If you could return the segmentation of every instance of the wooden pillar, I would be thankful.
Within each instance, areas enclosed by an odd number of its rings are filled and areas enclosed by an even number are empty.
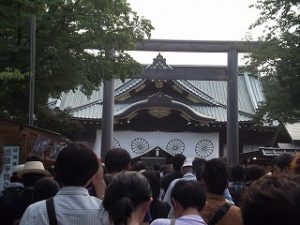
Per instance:
[[[227,160],[228,166],[232,166],[239,163],[239,147],[238,124],[238,53],[236,49],[232,48],[228,53],[228,73],[229,77],[227,85]]]
[[[114,81],[113,79],[111,80],[105,80],[104,83],[103,101],[102,122],[101,143],[101,159],[102,157],[103,161],[107,151],[112,147],[113,129],[113,125],[114,125],[113,121],[114,107],[113,109],[114,103]]]

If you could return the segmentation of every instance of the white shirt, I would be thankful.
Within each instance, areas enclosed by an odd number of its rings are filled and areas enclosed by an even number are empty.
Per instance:
[[[184,216],[181,217],[175,219],[175,225],[206,225],[206,224],[203,219],[200,215],[188,215]],[[156,219],[150,224],[153,225],[169,225],[171,224],[171,220],[169,219]]]
[[[98,225],[112,225],[112,223],[110,223],[109,216],[108,212],[106,211],[103,205],[104,204],[101,204],[100,209],[101,223]]]
[[[171,196],[171,193],[173,188],[178,181],[181,180],[197,180],[196,176],[192,173],[187,173],[181,178],[179,178],[172,181],[169,186],[163,200],[163,201],[167,202],[172,208]]]
[[[59,225],[91,225],[100,224],[100,212],[99,212],[102,201],[96,197],[90,196],[87,190],[83,187],[78,187],[70,186],[61,188],[58,193],[54,197],[54,203],[56,215],[57,220]],[[46,206],[46,202],[47,201],[43,200],[30,205],[26,210],[21,219],[20,225],[49,225],[49,221]]]

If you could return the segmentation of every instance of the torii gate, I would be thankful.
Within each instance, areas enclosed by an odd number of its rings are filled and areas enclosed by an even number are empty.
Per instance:
[[[238,98],[237,94],[238,86],[238,52],[243,53],[252,52],[261,42],[245,41],[205,41],[183,40],[166,40],[155,39],[151,40],[144,40],[143,43],[138,43],[134,50],[143,51],[155,51],[162,52],[166,51],[171,52],[187,52],[210,53],[228,53],[227,69],[216,67],[174,67],[174,70],[146,69],[141,74],[133,76],[132,78],[174,80],[223,80],[227,81],[227,158],[228,166],[232,166],[239,163],[239,151],[238,118]],[[114,94],[114,80],[106,80],[104,83],[103,104],[102,125],[101,152],[101,157],[103,158],[112,145],[113,131],[113,116]]]

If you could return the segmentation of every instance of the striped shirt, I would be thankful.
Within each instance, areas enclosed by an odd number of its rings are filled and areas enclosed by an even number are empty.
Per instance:
[[[87,189],[80,187],[69,186],[61,188],[54,198],[54,203],[56,215],[57,220],[59,225],[91,225],[100,224],[100,206],[102,202],[101,200],[95,197],[89,195]],[[49,225],[48,213],[46,207],[45,200],[43,200],[30,205],[26,210],[21,220],[20,225]]]

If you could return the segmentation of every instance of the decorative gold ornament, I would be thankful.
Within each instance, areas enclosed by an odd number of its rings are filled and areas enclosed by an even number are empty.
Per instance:
[[[162,88],[163,87],[163,83],[167,81],[164,80],[152,80],[154,81],[151,81],[155,83],[155,87],[158,88]]]
[[[171,110],[167,108],[149,108],[148,111],[149,114],[154,117],[158,118],[162,118],[167,116],[171,114]]]

